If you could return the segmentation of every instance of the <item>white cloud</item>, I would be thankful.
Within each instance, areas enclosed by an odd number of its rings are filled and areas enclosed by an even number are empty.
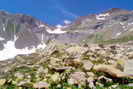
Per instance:
[[[70,17],[70,16],[74,18],[80,17],[74,13],[73,13],[66,9],[66,7],[62,6],[62,5],[59,0],[52,0],[53,4],[53,6],[52,4],[53,9],[58,9],[59,10],[65,15]]]
[[[66,10],[63,8],[59,8],[62,12],[63,13],[66,15],[71,16],[75,18],[78,18],[79,16],[71,12]]]
[[[71,24],[71,21],[69,20],[64,20],[64,24],[67,24],[65,25],[70,24]]]

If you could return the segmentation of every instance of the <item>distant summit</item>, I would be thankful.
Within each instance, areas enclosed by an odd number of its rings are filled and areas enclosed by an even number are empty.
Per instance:
[[[113,8],[111,9],[110,9],[104,12],[107,13],[111,13],[123,11],[128,11],[120,8]]]

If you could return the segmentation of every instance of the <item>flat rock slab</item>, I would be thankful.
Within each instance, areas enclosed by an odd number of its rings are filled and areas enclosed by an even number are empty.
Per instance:
[[[133,60],[129,60],[125,62],[124,69],[124,73],[128,74],[129,75],[133,75]]]

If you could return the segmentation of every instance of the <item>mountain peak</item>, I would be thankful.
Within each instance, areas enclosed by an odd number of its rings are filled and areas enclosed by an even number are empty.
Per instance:
[[[123,12],[129,12],[129,11],[124,9],[118,8],[112,8],[108,10],[103,13],[110,13]]]

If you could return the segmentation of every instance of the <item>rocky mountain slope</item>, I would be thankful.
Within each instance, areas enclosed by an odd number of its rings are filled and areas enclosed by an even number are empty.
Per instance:
[[[88,42],[104,42],[116,39],[125,39],[125,41],[131,40],[132,38],[133,18],[133,12],[131,11],[124,10],[116,8],[114,8],[112,9],[107,11],[99,14],[95,14],[87,16],[84,16],[75,21],[73,24],[64,30],[67,30],[71,32],[69,33],[78,34],[82,35],[80,37],[78,36],[75,38],[77,38],[81,41],[84,40]],[[76,37],[73,37],[71,38],[73,39]],[[128,35],[129,39],[127,37]]]
[[[35,46],[39,44],[42,39],[39,39],[42,37],[38,37],[42,35],[41,34],[42,32],[43,34],[44,29],[48,29],[49,27],[45,24],[38,20],[33,18],[33,17],[25,15],[19,14],[15,14],[17,15],[10,14],[6,12],[1,11],[0,14],[0,35],[1,39],[0,41],[1,45],[0,48],[3,49],[3,43],[5,43],[10,40],[15,41],[15,44],[16,48],[21,48]],[[39,35],[36,35],[37,32]],[[39,33],[40,32],[41,32],[40,34]]]
[[[38,20],[33,17],[21,14],[12,14],[2,11],[0,13],[0,56],[3,56],[0,59],[4,59],[7,57],[3,57],[5,56],[10,52],[11,54],[9,58],[13,57],[20,54],[27,54],[35,52],[35,49],[38,48],[45,47],[48,42],[53,41],[64,43],[98,43],[102,44],[109,43],[116,43],[132,41],[133,39],[133,34],[132,36],[133,28],[133,12],[116,8],[107,11],[99,14],[90,15],[81,17],[75,21],[71,24],[70,24],[63,26],[54,27],[46,24]],[[15,51],[13,53],[10,51],[13,50]]]
[[[62,33],[61,32],[59,27],[55,27],[49,26],[46,24],[30,16],[25,15],[21,14],[12,14],[2,11],[0,11],[0,60],[11,58],[17,55],[22,54],[29,54],[35,52],[36,48],[44,48],[46,46],[46,42],[49,41],[52,36],[49,34],[59,34],[58,32]],[[52,31],[55,29],[57,31]]]
[[[65,32],[60,32],[60,36],[58,32],[54,31],[52,30],[57,30],[55,27],[49,26],[46,24],[30,16],[28,16],[20,14],[16,14],[16,15],[1,11],[0,13],[1,25],[0,23],[1,31],[1,45],[0,48],[2,49],[3,46],[2,43],[10,40],[14,40],[15,38],[15,34],[18,39],[16,41],[16,48],[23,48],[29,46],[31,47],[40,43],[40,41],[44,40],[46,43],[49,39],[52,40],[52,39],[68,43],[71,42],[81,42],[81,40],[85,40],[88,39],[91,43],[91,41],[102,40],[107,40],[120,38],[132,34],[133,20],[133,12],[116,8],[114,8],[112,9],[107,11],[99,14],[86,16],[81,17],[72,23],[67,26],[59,27]],[[42,33],[44,37],[42,39]],[[28,42],[24,42],[27,40],[28,40]],[[59,28],[58,31],[60,31]],[[54,34],[55,32],[56,34],[56,35]]]

